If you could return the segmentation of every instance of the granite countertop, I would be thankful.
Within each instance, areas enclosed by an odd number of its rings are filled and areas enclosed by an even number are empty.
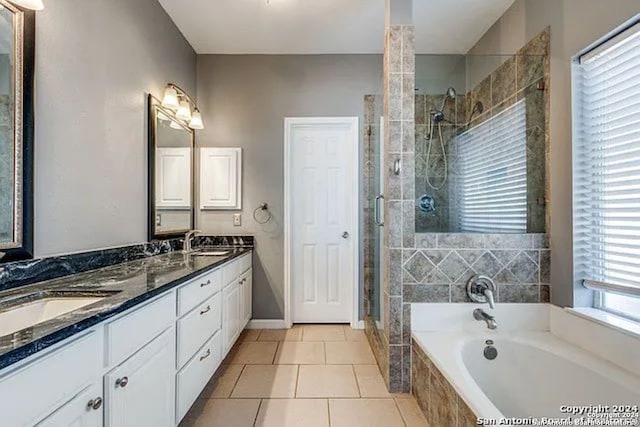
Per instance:
[[[0,370],[92,326],[148,300],[251,250],[251,247],[230,248],[230,254],[223,256],[197,256],[176,251],[55,279],[24,286],[0,293],[0,312],[9,307],[39,299],[59,296],[90,297],[105,297],[99,301],[17,332],[0,337]]]

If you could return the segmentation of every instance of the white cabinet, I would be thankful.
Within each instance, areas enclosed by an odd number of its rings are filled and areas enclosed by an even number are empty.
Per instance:
[[[156,147],[156,159],[155,163],[156,171],[155,175],[156,179],[155,187],[156,191],[156,208],[160,209],[164,208],[179,209],[191,209],[192,190],[191,183],[191,177],[192,153],[190,147]]]
[[[103,409],[102,386],[101,381],[85,388],[68,402],[41,422],[36,425],[39,427],[101,427],[103,424]]]
[[[242,309],[240,313],[240,322],[241,328],[239,329],[244,329],[244,328],[252,317],[252,269],[250,269],[241,276],[240,283],[242,305]]]
[[[164,332],[104,377],[105,399],[105,426],[110,427],[150,427],[173,426],[175,402],[174,386],[175,344],[174,336],[175,332],[173,328],[169,328]]]
[[[241,209],[242,199],[242,187],[241,183],[242,177],[242,153],[241,148],[227,148],[209,147],[200,149],[200,207],[202,210],[217,209],[224,210],[237,209]]]
[[[235,280],[223,290],[223,319],[222,323],[223,337],[223,348],[225,353],[229,351],[233,345],[239,333],[240,299],[240,292],[239,281]]]

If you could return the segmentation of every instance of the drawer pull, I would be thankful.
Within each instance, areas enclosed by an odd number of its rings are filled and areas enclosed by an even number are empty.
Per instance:
[[[207,358],[211,355],[211,350],[209,349],[207,349],[207,352],[202,356],[200,356],[199,360],[202,361]]]
[[[96,397],[98,398],[92,399],[87,403],[87,408],[89,409],[98,410],[101,406],[103,401],[101,397]]]
[[[115,385],[123,388],[127,386],[129,379],[128,381],[128,377],[125,376],[116,380]]]
[[[205,310],[200,311],[200,315],[203,315],[209,312],[211,309],[210,305],[208,305]]]
[[[200,284],[200,287],[203,287],[211,285],[211,280],[207,280],[206,282]]]

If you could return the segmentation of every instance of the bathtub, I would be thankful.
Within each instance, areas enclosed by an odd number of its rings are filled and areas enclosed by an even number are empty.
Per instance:
[[[496,306],[495,315],[499,325],[496,331],[489,331],[484,323],[473,320],[471,313],[477,306],[469,304],[414,304],[412,308],[412,334],[414,341],[446,378],[466,404],[478,417],[490,419],[521,418],[566,418],[581,407],[592,405],[640,405],[640,378],[634,370],[637,366],[628,366],[624,369],[554,334],[552,330],[564,310],[544,304],[519,305],[505,304]],[[494,360],[486,359],[483,353],[489,339],[498,353]],[[627,347],[608,350],[637,352],[637,348]],[[640,360],[631,359],[631,363],[640,364]]]

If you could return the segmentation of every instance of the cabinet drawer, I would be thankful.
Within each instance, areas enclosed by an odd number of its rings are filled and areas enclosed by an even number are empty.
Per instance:
[[[178,353],[177,364],[178,368],[184,365],[212,334],[220,328],[221,324],[221,293],[217,293],[181,319],[178,320],[177,333],[178,339],[177,343]]]
[[[116,365],[141,348],[170,326],[175,318],[175,292],[171,292],[166,295],[142,307],[126,313],[126,315],[110,323],[105,326],[107,347],[107,365],[112,366]]]
[[[240,265],[239,260],[237,258],[222,267],[222,274],[223,282],[222,286],[225,287],[237,279],[240,274]]]
[[[103,339],[100,329],[88,333],[81,337],[74,337],[62,347],[37,357],[23,366],[8,372],[0,377],[0,412],[2,416],[2,425],[13,426],[31,426],[44,417],[50,414],[101,376]]]
[[[239,272],[241,274],[245,272],[252,267],[252,253],[250,252],[246,254],[240,257],[238,261],[240,265]]]
[[[215,372],[221,361],[222,343],[222,334],[219,330],[196,354],[176,376],[176,407],[177,424],[182,419]]]
[[[207,298],[220,291],[221,287],[222,275],[221,269],[218,269],[211,272],[209,272],[195,279],[189,283],[183,286],[178,289],[178,316],[184,315]]]

